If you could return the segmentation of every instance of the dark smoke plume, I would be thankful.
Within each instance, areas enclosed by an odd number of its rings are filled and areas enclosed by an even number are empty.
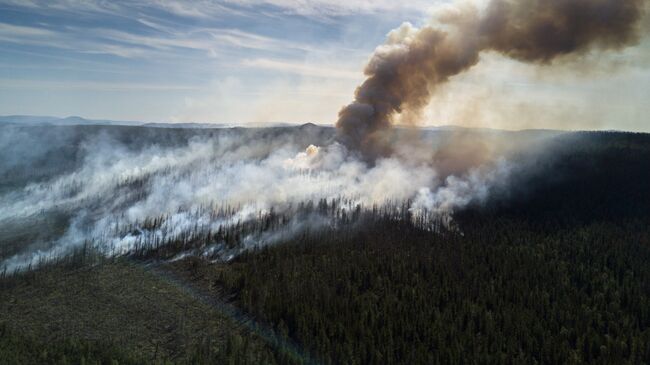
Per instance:
[[[430,25],[417,29],[406,23],[390,33],[385,44],[377,48],[365,70],[368,79],[355,91],[355,101],[341,110],[337,124],[339,140],[352,149],[359,151],[369,161],[391,153],[388,132],[398,114],[403,122],[412,123],[418,119],[419,113],[429,102],[436,86],[477,64],[482,51],[495,51],[524,62],[543,64],[551,64],[556,58],[579,56],[592,49],[609,50],[621,49],[638,41],[638,28],[646,0],[491,0],[483,12],[470,5],[457,6],[437,17],[438,26]]]

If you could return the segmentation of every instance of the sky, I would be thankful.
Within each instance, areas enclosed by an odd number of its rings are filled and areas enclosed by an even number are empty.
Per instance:
[[[152,122],[277,123],[335,123],[338,111],[352,100],[355,88],[364,80],[363,69],[374,49],[383,42],[387,33],[404,22],[419,26],[428,22],[433,11],[451,2],[443,0],[244,0],[0,0],[0,115],[82,116],[86,118]],[[645,35],[639,44],[618,53],[594,53],[577,62],[540,67],[521,64],[495,54],[482,54],[482,62],[467,73],[460,75],[436,92],[420,123],[427,126],[452,125],[514,129],[537,128],[566,129],[612,129],[650,132],[650,43]],[[645,22],[643,33],[650,29]]]

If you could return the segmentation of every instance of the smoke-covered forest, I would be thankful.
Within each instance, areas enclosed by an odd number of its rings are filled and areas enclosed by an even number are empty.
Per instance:
[[[648,127],[650,0],[287,1],[283,0],[139,1],[0,0],[0,114],[0,166],[0,364],[650,364],[650,136]],[[23,114],[78,115],[147,122],[19,115]]]
[[[395,156],[369,164],[337,144],[333,128],[308,125],[268,129],[179,129],[108,126],[2,126],[2,163],[0,235],[0,358],[7,363],[384,363],[424,364],[475,363],[645,363],[650,361],[650,247],[649,136],[644,134],[609,132],[498,131],[488,130],[434,129],[415,134],[409,128],[393,130],[395,146],[409,145]],[[413,151],[436,164],[413,162]]]

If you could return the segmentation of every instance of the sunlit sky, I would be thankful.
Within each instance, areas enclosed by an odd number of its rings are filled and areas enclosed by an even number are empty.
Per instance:
[[[333,124],[340,108],[352,100],[355,87],[363,81],[363,65],[388,32],[406,21],[420,26],[429,20],[431,12],[450,1],[338,0],[140,0],[116,1],[91,0],[0,0],[0,115],[38,115],[63,116],[78,115],[86,118],[162,122],[260,123],[273,122]],[[650,130],[650,45],[645,36],[641,43],[620,53],[594,53],[579,62],[566,62],[543,68],[520,64],[495,54],[484,54],[480,65],[438,90],[421,121],[422,125],[455,125],[518,129],[528,128]]]

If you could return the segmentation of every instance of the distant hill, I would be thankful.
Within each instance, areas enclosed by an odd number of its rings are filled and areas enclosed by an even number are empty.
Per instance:
[[[144,127],[159,128],[195,128],[199,129],[216,128],[221,128],[230,127],[226,124],[198,123],[146,123],[141,125]]]
[[[10,116],[0,116],[0,125],[40,126],[45,126],[50,125],[55,126],[78,125],[103,125],[126,126],[138,126],[154,128],[196,129],[230,128],[235,127],[257,128],[264,127],[287,127],[296,126],[295,124],[287,123],[200,123],[196,122],[182,123],[152,122],[151,123],[135,121],[125,121],[103,120],[87,119],[77,116],[70,116],[65,118],[46,116],[36,116],[12,115]]]
[[[87,119],[77,116],[71,116],[63,118],[46,116],[32,116],[15,115],[11,116],[0,116],[0,124],[7,124],[36,126],[51,125],[119,125],[136,126],[143,125],[143,122],[127,121],[97,120]]]

